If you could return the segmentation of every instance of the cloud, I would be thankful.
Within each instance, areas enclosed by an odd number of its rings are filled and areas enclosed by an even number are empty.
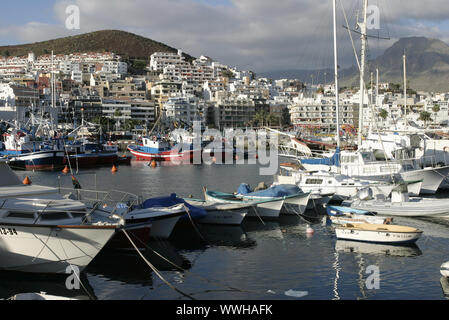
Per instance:
[[[193,0],[94,0],[57,0],[54,6],[54,15],[60,24],[54,25],[44,23],[32,22],[22,26],[11,26],[7,28],[10,36],[22,42],[36,41],[104,29],[119,29],[139,34],[183,50],[195,56],[203,54],[210,56],[223,63],[258,72],[276,70],[323,68],[332,67],[333,60],[332,25],[332,2],[311,0],[225,0],[217,1]],[[434,0],[430,3],[417,0],[378,0],[369,2],[380,7],[381,13],[381,31],[393,39],[389,41],[369,40],[369,57],[375,57],[400,37],[415,35],[439,38],[443,40],[449,39],[449,31],[438,26],[449,16],[449,7],[444,0]],[[341,27],[344,21],[339,4],[338,38],[340,65],[345,66],[356,64],[351,43],[347,31]],[[79,6],[81,13],[81,30],[75,32],[65,29],[66,7],[71,4]],[[357,0],[344,0],[343,4],[351,21],[351,27],[355,27],[355,17],[361,1]],[[358,36],[354,34],[356,45],[359,44]]]

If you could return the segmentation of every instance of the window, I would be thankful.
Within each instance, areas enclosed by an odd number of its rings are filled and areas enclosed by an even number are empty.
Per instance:
[[[7,217],[14,218],[34,219],[34,213],[15,212],[10,212]]]
[[[68,219],[69,217],[67,213],[65,212],[53,212],[51,213],[42,213],[41,218],[41,220],[53,220]]]
[[[314,184],[321,185],[323,183],[323,179],[307,179],[306,182],[306,184],[311,185],[309,184]]]

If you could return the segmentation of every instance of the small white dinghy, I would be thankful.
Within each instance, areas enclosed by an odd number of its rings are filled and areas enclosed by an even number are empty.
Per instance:
[[[350,223],[335,227],[337,239],[341,239],[368,242],[397,244],[412,243],[417,241],[423,233],[422,231],[412,227],[404,226],[380,224],[348,224]]]

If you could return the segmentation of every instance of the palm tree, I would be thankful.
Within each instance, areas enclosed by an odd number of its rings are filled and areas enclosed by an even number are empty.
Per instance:
[[[388,111],[384,109],[381,109],[378,115],[382,120],[382,126],[384,121],[385,121],[388,116]]]
[[[384,109],[381,109],[380,113],[379,111],[379,116],[385,121],[388,116],[388,111]]]
[[[419,116],[418,120],[424,121],[425,125],[426,127],[427,125],[427,121],[431,120],[431,115],[430,113],[426,111],[422,111]]]
[[[255,114],[254,120],[258,123],[258,125],[263,127],[267,118],[267,114],[263,109]]]
[[[436,119],[437,115],[436,115],[440,110],[440,106],[437,104],[435,104],[432,108],[432,110],[435,114],[435,119],[434,119],[436,123]]]

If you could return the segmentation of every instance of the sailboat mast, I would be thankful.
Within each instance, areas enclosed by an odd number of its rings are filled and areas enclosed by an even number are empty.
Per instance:
[[[379,98],[379,71],[377,67],[376,69],[376,111],[379,106],[379,100],[378,102]]]
[[[406,56],[404,51],[403,59],[403,63],[404,81],[404,105],[405,119],[405,123],[408,124],[407,117],[407,91],[406,74]]]
[[[339,96],[338,73],[338,58],[337,41],[336,18],[336,0],[333,0],[333,11],[334,33],[334,58],[335,80],[335,90],[336,112],[336,130],[337,148],[340,148],[340,117],[339,100]]]
[[[359,125],[358,144],[360,148],[362,142],[363,120],[364,93],[364,86],[365,88],[364,79],[366,59],[366,53],[367,31],[367,12],[368,0],[364,0],[363,13],[363,22],[359,22],[358,24],[360,28],[361,38],[361,56],[360,79],[360,86],[359,119]]]

